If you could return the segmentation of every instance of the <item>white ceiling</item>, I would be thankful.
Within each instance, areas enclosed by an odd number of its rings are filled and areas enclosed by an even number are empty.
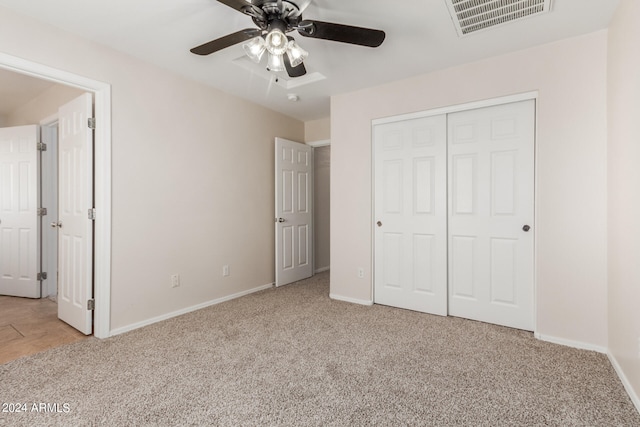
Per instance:
[[[215,0],[0,0],[1,5],[209,85],[250,100],[304,121],[328,117],[331,95],[353,91],[504,53],[587,33],[607,27],[620,0],[552,0],[551,12],[459,38],[444,0],[313,0],[303,14],[304,18],[379,29],[386,31],[387,38],[381,47],[375,49],[292,35],[311,54],[304,64],[309,74],[320,73],[325,79],[293,88],[282,87],[288,79],[284,73],[277,84],[264,69],[245,60],[233,61],[244,56],[240,44],[205,57],[200,57],[189,52],[190,48],[244,28],[253,28],[253,23],[250,18]],[[286,99],[289,93],[296,93],[301,100],[293,102]]]

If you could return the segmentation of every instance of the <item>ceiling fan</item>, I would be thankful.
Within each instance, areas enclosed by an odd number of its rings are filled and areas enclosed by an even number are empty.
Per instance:
[[[236,44],[244,42],[243,47],[248,57],[259,64],[266,51],[268,56],[267,69],[271,71],[285,71],[292,78],[306,75],[306,70],[303,62],[309,54],[297,44],[293,38],[286,34],[295,30],[304,37],[316,38],[370,47],[379,47],[385,39],[385,31],[333,23],[302,19],[302,12],[312,0],[217,0],[220,2],[251,17],[257,28],[247,28],[211,41],[191,49],[192,53],[199,55],[208,55]]]

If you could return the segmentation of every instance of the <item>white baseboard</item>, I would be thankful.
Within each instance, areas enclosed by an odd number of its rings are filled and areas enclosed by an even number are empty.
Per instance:
[[[609,352],[608,351],[607,355],[613,367],[624,386],[628,394],[636,408],[640,414],[640,398],[633,388],[629,380],[622,369],[614,355]]]
[[[325,266],[327,267],[322,267],[315,270],[315,274],[316,274],[326,271],[330,270],[330,266]]]
[[[372,300],[364,300],[347,297],[342,296],[334,294],[330,294],[329,296],[331,299],[346,302],[352,303],[360,305],[370,306],[374,305]]]
[[[224,297],[209,301],[189,307],[169,313],[149,319],[129,325],[111,330],[109,336],[113,336],[121,334],[168,319],[195,311],[231,300],[263,290],[269,289],[273,287],[275,283],[271,283]]]
[[[607,354],[609,350],[605,347],[595,345],[577,341],[567,340],[567,339],[550,336],[538,333],[534,333],[535,338],[544,341],[552,343],[566,346],[583,350],[594,351],[600,353]]]

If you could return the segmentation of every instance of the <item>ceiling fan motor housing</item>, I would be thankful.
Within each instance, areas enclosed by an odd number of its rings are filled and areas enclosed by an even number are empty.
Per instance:
[[[283,0],[281,1],[275,1],[253,2],[252,6],[247,6],[243,9],[244,13],[250,15],[257,26],[263,30],[270,31],[275,22],[278,28],[285,33],[293,31],[297,26],[301,19],[301,14],[297,5],[289,1]],[[284,28],[279,27],[283,24]]]

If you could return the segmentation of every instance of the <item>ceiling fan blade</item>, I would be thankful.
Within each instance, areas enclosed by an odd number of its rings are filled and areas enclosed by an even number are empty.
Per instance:
[[[244,0],[218,0],[219,2],[224,4],[236,10],[244,13],[243,8],[244,10],[247,6],[251,6]]]
[[[371,47],[377,47],[381,45],[384,40],[386,35],[384,31],[333,23],[319,21],[305,20],[298,24],[298,31],[302,36],[329,40]]]
[[[191,49],[191,52],[198,55],[208,55],[228,47],[251,39],[261,35],[261,30],[257,29],[246,29],[239,31],[214,40]]]
[[[306,74],[306,69],[304,65],[304,63],[302,63],[295,67],[292,67],[288,55],[284,55],[283,58],[286,70],[289,77],[293,78],[300,77]]]

